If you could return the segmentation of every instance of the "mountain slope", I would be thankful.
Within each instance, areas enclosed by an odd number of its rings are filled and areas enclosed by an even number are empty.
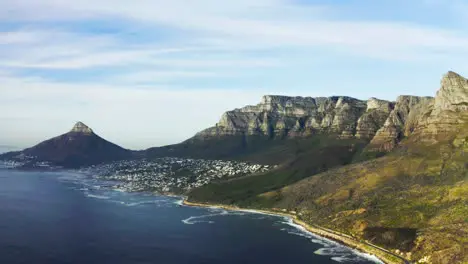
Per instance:
[[[274,173],[263,175],[263,179],[248,179],[249,186],[262,186],[264,181],[269,183],[269,188],[278,188],[297,181],[314,173],[322,172],[328,169],[381,156],[395,147],[403,137],[398,133],[386,133],[384,140],[376,141],[376,134],[385,127],[392,115],[398,118],[398,126],[405,127],[406,123],[410,124],[420,111],[412,110],[422,108],[423,103],[434,99],[411,96],[401,96],[396,103],[372,98],[367,101],[363,101],[349,97],[337,97],[320,98],[268,95],[263,97],[259,104],[229,111],[223,114],[219,122],[214,126],[197,133],[194,137],[179,144],[145,150],[144,155],[149,158],[169,156],[212,159],[233,159],[271,165],[280,165],[280,170]],[[259,188],[254,191],[243,188],[244,184],[240,184],[236,195],[242,196],[244,192],[249,191],[250,195],[255,195],[267,189]],[[226,194],[226,199],[231,199],[229,192],[222,191]],[[389,147],[386,141],[390,141],[394,144]]]
[[[318,174],[311,173],[309,177],[290,185],[261,193],[255,192],[237,194],[240,188],[249,188],[249,182],[255,178],[260,179],[263,175],[255,176],[250,179],[242,179],[208,185],[194,191],[188,196],[191,201],[236,204],[244,207],[267,208],[283,208],[289,211],[295,211],[306,221],[339,230],[381,245],[387,248],[406,252],[405,256],[414,260],[424,260],[428,263],[468,263],[468,161],[466,157],[468,148],[468,80],[453,72],[449,72],[442,78],[441,87],[435,99],[422,99],[417,108],[413,107],[408,111],[396,105],[397,113],[389,116],[384,127],[379,130],[381,135],[387,134],[386,140],[375,143],[379,138],[374,138],[367,149],[373,149],[382,147],[386,150],[394,148],[392,152],[383,157],[341,167],[336,167]],[[261,190],[270,183],[265,178],[256,190]]]
[[[95,134],[91,129],[79,121],[68,133],[55,137],[40,143],[35,146],[16,152],[12,152],[0,155],[0,159],[21,160],[19,161],[27,160],[31,163],[36,162],[48,162],[57,165],[72,168],[117,160],[129,158],[132,156],[132,152],[108,141]]]

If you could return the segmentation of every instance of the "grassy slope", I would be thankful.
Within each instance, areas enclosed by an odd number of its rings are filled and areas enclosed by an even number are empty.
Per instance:
[[[223,159],[248,161],[254,163],[272,165],[282,164],[294,160],[304,152],[309,152],[328,145],[333,146],[350,146],[355,145],[357,150],[361,150],[367,142],[358,140],[349,140],[335,141],[336,136],[313,136],[305,138],[300,137],[284,139],[280,138],[271,138],[263,136],[242,136],[227,136],[215,137],[203,140],[194,138],[186,141],[179,144],[162,147],[154,148],[146,150],[143,154],[150,158],[173,156],[208,159]]]
[[[430,255],[433,263],[468,263],[468,185],[467,176],[468,160],[465,154],[468,149],[467,143],[455,147],[452,139],[429,146],[409,141],[398,151],[382,158],[333,170],[314,176],[282,189],[257,196],[256,206],[280,207],[303,212],[306,220],[362,237],[389,248],[411,251],[415,260]]]
[[[281,164],[278,169],[263,174],[251,176],[233,180],[214,183],[195,190],[190,194],[191,199],[195,200],[229,204],[235,203],[242,206],[248,206],[257,201],[257,196],[262,193],[275,190],[303,179],[308,176],[322,172],[326,170],[344,165],[349,164],[359,155],[367,142],[356,140],[337,140],[336,137],[316,136],[307,138],[300,138],[284,140],[280,143],[258,152],[250,153],[239,157],[242,159],[264,161],[268,162],[274,160],[277,164]]]
[[[357,142],[332,140],[325,138],[308,139],[303,141],[296,141],[296,155],[277,170],[266,174],[207,185],[190,193],[189,199],[195,201],[230,204],[244,207],[263,208],[283,208],[301,213],[301,218],[310,223],[314,223],[345,232],[388,248],[411,252],[408,256],[417,260],[429,255],[431,263],[468,263],[468,127],[462,127],[459,132],[440,140],[435,144],[421,144],[416,137],[411,137],[392,153],[380,158],[353,164],[366,156],[360,153],[361,145]],[[341,167],[344,163],[350,165]]]

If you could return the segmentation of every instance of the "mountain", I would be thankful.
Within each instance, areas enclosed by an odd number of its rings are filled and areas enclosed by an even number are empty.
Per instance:
[[[224,113],[217,124],[198,133],[192,138],[180,144],[146,150],[149,156],[164,156],[169,155],[208,158],[236,158],[249,160],[254,156],[265,155],[265,148],[275,145],[285,143],[280,141],[299,140],[319,136],[330,137],[336,139],[364,142],[368,145],[363,155],[377,156],[392,150],[396,145],[414,129],[414,124],[423,109],[435,101],[433,97],[400,96],[395,103],[374,98],[364,101],[349,97],[339,96],[324,98],[278,96],[274,95],[265,95],[260,103],[254,106],[248,106]],[[274,155],[271,160],[267,157],[259,161],[267,163],[276,163],[288,158],[287,155]]]
[[[333,134],[340,138],[352,138],[372,140],[376,137],[384,137],[388,140],[393,137],[402,138],[399,134],[406,124],[410,125],[421,108],[435,99],[431,97],[400,96],[395,103],[374,98],[364,101],[348,97],[313,98],[307,97],[264,96],[260,104],[226,112],[215,126],[198,133],[194,138],[207,138],[215,136],[238,135],[260,135],[277,138],[305,137],[320,134]],[[390,130],[399,130],[392,133],[384,134]],[[378,139],[373,145],[379,145]]]
[[[415,129],[415,122],[424,110],[436,100],[431,97],[401,96],[394,102],[372,98],[366,101],[344,96],[324,97],[315,98],[309,97],[295,97],[272,95],[265,95],[259,104],[232,110],[224,113],[217,124],[198,133],[193,137],[179,144],[146,150],[146,156],[150,158],[168,156],[214,159],[232,159],[270,165],[280,165],[277,170],[237,183],[222,191],[224,197],[227,202],[235,201],[241,198],[254,197],[264,192],[277,189],[315,174],[334,168],[380,157],[392,150]]]
[[[291,112],[289,106],[300,105],[298,99],[282,101],[276,108],[280,120],[305,118],[307,124],[317,109],[328,109],[316,129],[337,132],[334,140],[329,137],[330,142],[343,142],[343,136],[347,140],[366,139],[365,145],[353,161],[311,172],[306,176],[276,184],[280,178],[292,171],[295,167],[239,179],[215,183],[193,190],[189,195],[189,200],[204,203],[217,203],[256,208],[278,208],[296,212],[307,222],[322,225],[403,253],[405,257],[421,263],[468,263],[468,161],[466,157],[468,150],[468,80],[453,72],[449,72],[443,76],[440,89],[435,98],[425,97],[401,96],[394,102],[367,103],[366,110],[359,101],[346,99],[348,111],[340,110],[339,103],[325,104],[330,108],[321,108],[311,99],[305,99],[310,103],[300,111]],[[222,134],[250,133],[258,133],[256,129],[249,129],[245,124],[257,119],[259,115],[240,109],[223,116],[224,121],[196,136],[209,140]],[[275,137],[279,132],[294,141],[299,136],[307,141],[309,131],[308,126],[286,125],[289,130],[273,130]],[[309,163],[309,169],[317,165],[312,158],[303,163]],[[261,110],[270,114],[273,108],[262,106]],[[332,158],[343,153],[331,151],[328,155]],[[321,137],[320,132],[310,138]],[[380,105],[376,109],[368,105]],[[323,126],[326,115],[330,116]]]
[[[21,151],[7,153],[0,156],[0,159],[5,159],[23,161],[28,161],[29,163],[40,162],[47,162],[56,165],[72,168],[123,159],[132,157],[132,152],[108,141],[95,134],[92,129],[81,122],[77,122],[69,132],[42,142],[30,148],[25,149]]]

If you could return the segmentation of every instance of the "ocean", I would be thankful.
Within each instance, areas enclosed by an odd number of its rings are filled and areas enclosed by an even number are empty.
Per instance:
[[[157,196],[149,193],[128,193],[116,191],[109,188],[112,183],[99,181],[84,175],[67,172],[30,172],[10,170],[0,170],[0,264],[87,264],[91,263],[102,264],[108,263],[117,264],[222,264],[266,263],[270,264],[309,263],[325,264],[332,263],[381,263],[374,257],[354,251],[337,243],[311,234],[296,226],[288,218],[245,212],[239,212],[217,209],[189,207],[181,205],[181,199],[176,197]]]

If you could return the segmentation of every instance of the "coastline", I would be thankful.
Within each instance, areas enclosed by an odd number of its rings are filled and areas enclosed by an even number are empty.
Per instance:
[[[182,206],[213,208],[218,208],[230,211],[238,211],[256,213],[285,217],[292,221],[292,223],[301,227],[306,231],[324,238],[326,238],[334,241],[365,254],[375,257],[380,261],[386,264],[410,264],[411,262],[383,248],[368,243],[363,241],[359,241],[349,235],[340,233],[332,230],[315,225],[309,224],[299,219],[297,215],[279,211],[260,209],[241,208],[241,207],[219,204],[210,204],[193,202],[189,202],[187,196],[177,194],[168,192],[167,193],[151,192],[152,194],[180,199],[178,204]],[[85,175],[89,176],[89,174],[81,172],[66,170],[57,170],[76,174]],[[40,172],[44,170],[36,170]],[[49,170],[52,171],[57,171],[55,170]]]
[[[359,251],[376,257],[381,261],[387,264],[409,264],[409,261],[383,248],[364,242],[358,241],[354,238],[345,234],[341,234],[332,230],[316,226],[311,225],[299,219],[296,215],[280,212],[265,210],[242,208],[234,206],[215,204],[206,204],[187,201],[187,197],[183,197],[182,205],[196,207],[202,207],[219,208],[231,211],[245,211],[285,217],[292,220],[294,224],[299,225],[307,231],[319,236],[338,242],[346,246]]]

